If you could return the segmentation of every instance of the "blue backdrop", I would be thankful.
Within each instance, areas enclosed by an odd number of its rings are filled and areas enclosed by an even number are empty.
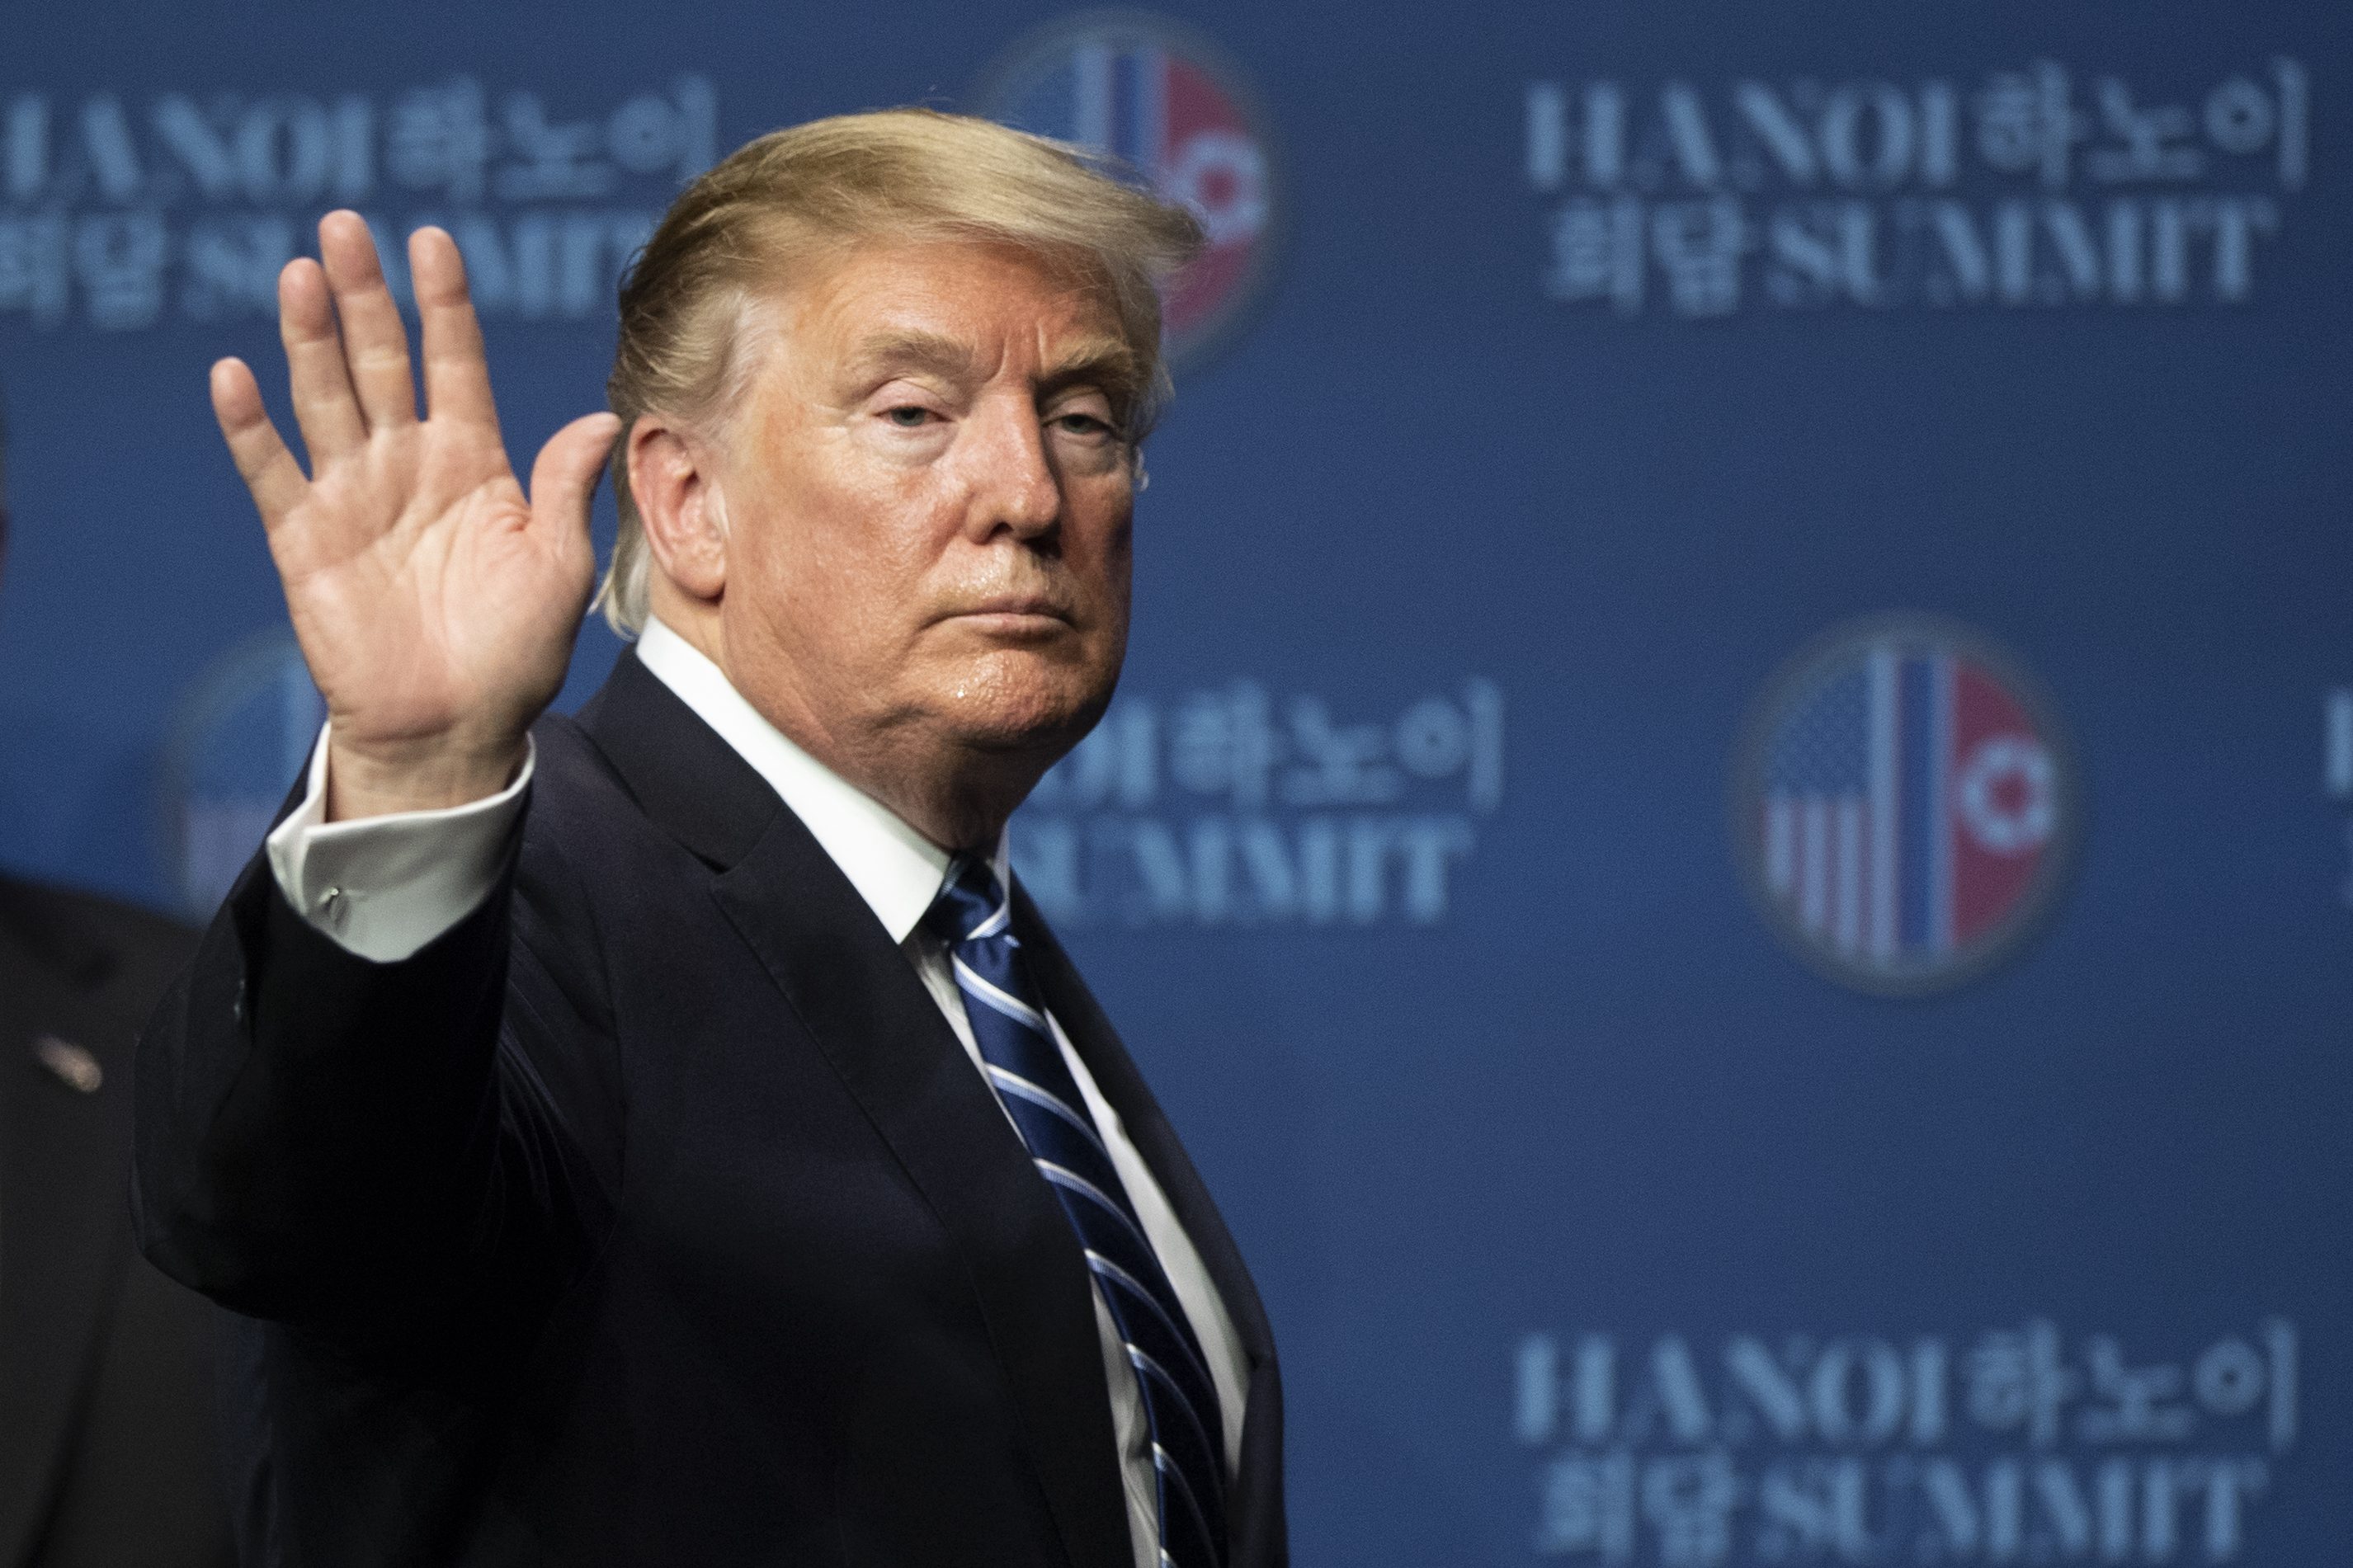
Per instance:
[[[86,6],[16,25],[0,81],[0,345],[12,521],[0,610],[0,860],[195,914],[254,842],[314,721],[259,527],[210,423],[204,368],[235,352],[279,380],[269,280],[328,205],[456,228],[482,293],[504,425],[519,455],[602,399],[613,273],[683,177],[757,132],[826,112],[916,101],[987,110],[1113,145],[1210,216],[1222,258],[1184,304],[1179,390],[1140,513],[1136,637],[1118,708],[1018,821],[1020,860],[1195,1150],[1261,1281],[1287,1362],[1294,1543],[1302,1563],[2334,1562],[2353,1516],[2353,1237],[2344,1160],[2353,1095],[2353,629],[2348,629],[2346,16],[2318,4],[1630,5],[1202,5],[1072,24],[1050,6],[778,7],[721,1],[655,20],[622,7]],[[583,700],[617,651],[592,625],[563,701]]]

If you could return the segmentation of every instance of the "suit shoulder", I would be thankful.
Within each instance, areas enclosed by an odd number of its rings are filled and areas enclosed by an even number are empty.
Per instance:
[[[617,668],[605,692],[577,720],[552,714],[533,729],[542,759],[524,845],[527,858],[537,842],[575,859],[655,856],[657,864],[721,868],[737,862],[766,829],[783,805],[774,788],[707,722],[632,660]]]
[[[609,829],[616,817],[640,817],[645,814],[615,765],[575,719],[551,712],[536,722],[532,731],[537,754],[526,840],[577,849],[579,837]]]

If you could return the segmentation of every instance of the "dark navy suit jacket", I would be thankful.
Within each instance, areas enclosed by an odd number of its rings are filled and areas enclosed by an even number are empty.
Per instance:
[[[194,933],[154,916],[93,897],[0,878],[0,1568],[222,1568],[234,1560],[215,1441],[211,1308],[137,1258],[126,1200],[132,1139],[132,1054],[140,1026],[195,945]],[[43,1064],[43,1042],[52,1053],[71,1047],[96,1073],[73,1079]]]
[[[347,953],[303,922],[257,858],[142,1044],[137,1188],[142,1246],[164,1269],[245,1316],[237,1416],[249,1563],[343,1568],[372,1563],[1041,1564],[1125,1568],[1133,1559],[1089,1278],[1069,1225],[918,976],[847,879],[759,774],[628,654],[581,718],[541,721],[533,794],[505,879],[477,911],[409,960],[380,966]],[[1278,1369],[1263,1308],[1209,1196],[1111,1026],[1025,896],[1017,922],[1045,997],[1155,1172],[1224,1298],[1251,1368],[1232,1516],[1236,1568],[1285,1563]]]

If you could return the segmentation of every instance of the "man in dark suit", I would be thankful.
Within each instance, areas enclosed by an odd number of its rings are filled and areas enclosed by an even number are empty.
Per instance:
[[[195,946],[193,934],[162,919],[102,899],[0,878],[0,1568],[216,1568],[233,1561],[214,1436],[210,1307],[156,1271],[134,1252],[127,1193],[132,1131],[131,1058],[139,1026]]]
[[[256,1498],[248,1556],[273,1563],[844,1563],[1271,1568],[1284,1562],[1279,1378],[1264,1312],[1215,1206],[1116,1036],[1005,864],[1004,823],[1032,784],[1103,712],[1124,651],[1136,455],[1162,388],[1156,282],[1199,243],[1193,222],[1040,142],[976,121],[905,110],[816,122],[754,142],[689,188],[624,285],[612,415],[577,420],[542,450],[527,499],[505,461],[459,257],[437,229],[412,238],[429,416],[417,419],[404,333],[359,218],[330,215],[318,263],[287,268],[280,310],[310,476],[280,440],[241,363],[215,367],[215,408],[268,526],[299,637],[332,714],[305,780],[143,1045],[138,1188],[149,1256],[248,1319],[237,1351]],[[538,715],[560,683],[590,574],[586,503],[609,448],[624,511],[606,610],[639,641],[577,721]]]
[[[136,1256],[126,1199],[132,1141],[132,1054],[139,1026],[195,945],[191,933],[161,919],[100,899],[0,878],[0,1563],[8,1568],[220,1568],[233,1560],[215,1441],[210,1350],[212,1309]]]

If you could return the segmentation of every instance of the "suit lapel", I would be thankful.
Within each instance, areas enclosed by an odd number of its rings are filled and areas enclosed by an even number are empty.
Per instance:
[[[89,993],[109,969],[111,954],[82,941],[33,889],[0,882],[0,1565],[23,1563],[52,1489],[92,1346],[126,1258],[129,1077],[126,1065],[100,1037],[106,1023],[93,1013]],[[33,1047],[43,1035],[107,1051],[109,1075],[94,1093],[72,1089],[37,1061]]]
[[[1222,1297],[1252,1365],[1272,1355],[1271,1336],[1262,1306],[1237,1247],[1204,1184],[1110,1022],[1024,890],[1016,886],[1015,927],[1046,1000],[1155,1174]]]
[[[1065,1218],[905,956],[837,866],[756,772],[628,654],[583,721],[649,815],[715,868],[712,894],[934,1213],[963,1259],[1070,1564],[1124,1563],[1132,1553],[1089,1279]]]
[[[633,648],[624,650],[600,691],[581,710],[577,720],[648,816],[705,862],[722,870],[742,858],[784,809],[774,789],[733,749],[639,661]]]

